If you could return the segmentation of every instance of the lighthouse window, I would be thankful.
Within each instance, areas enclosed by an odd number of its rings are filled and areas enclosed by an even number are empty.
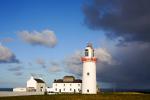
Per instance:
[[[90,74],[88,71],[87,73],[88,77]]]
[[[88,49],[85,49],[85,56],[88,56]]]
[[[93,51],[93,58],[94,56],[94,49]]]
[[[88,52],[85,52],[85,56],[88,56]]]

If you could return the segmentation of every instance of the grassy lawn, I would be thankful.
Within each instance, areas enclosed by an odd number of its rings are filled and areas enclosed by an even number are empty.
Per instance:
[[[129,93],[122,94],[116,93],[118,94],[104,93],[106,94],[102,93],[104,94],[91,95],[87,95],[75,94],[63,94],[51,95],[35,96],[26,96],[10,97],[0,97],[0,100],[150,100],[150,94],[135,94],[133,93],[129,94],[131,93],[127,94]]]

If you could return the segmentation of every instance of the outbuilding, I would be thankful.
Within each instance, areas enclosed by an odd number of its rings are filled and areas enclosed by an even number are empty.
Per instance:
[[[27,91],[30,92],[45,92],[46,88],[46,84],[45,83],[42,79],[38,78],[34,78],[32,75],[29,80],[27,82]]]

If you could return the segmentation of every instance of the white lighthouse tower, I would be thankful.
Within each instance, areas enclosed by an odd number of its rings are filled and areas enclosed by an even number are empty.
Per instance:
[[[83,63],[83,69],[82,84],[82,94],[95,94],[97,93],[96,84],[96,63],[97,59],[94,55],[94,50],[91,43],[88,43],[87,47],[85,49],[85,56],[81,58],[81,59]]]

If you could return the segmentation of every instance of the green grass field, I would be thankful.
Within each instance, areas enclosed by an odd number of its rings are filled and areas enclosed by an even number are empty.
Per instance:
[[[114,94],[115,93],[111,94],[113,93],[104,93],[102,94],[93,95],[89,95],[73,94],[62,94],[52,95],[34,96],[26,96],[10,97],[0,97],[0,100],[150,100],[150,94],[146,94],[126,93],[122,94],[118,93]]]

